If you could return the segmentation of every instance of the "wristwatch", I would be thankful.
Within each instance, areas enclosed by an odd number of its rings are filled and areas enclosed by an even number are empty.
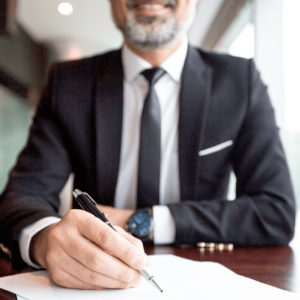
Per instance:
[[[152,208],[143,208],[141,209],[137,209],[135,213],[131,216],[128,222],[127,227],[128,231],[135,237],[140,239],[141,240],[145,243],[149,243],[153,242],[153,231],[154,233],[153,223]]]

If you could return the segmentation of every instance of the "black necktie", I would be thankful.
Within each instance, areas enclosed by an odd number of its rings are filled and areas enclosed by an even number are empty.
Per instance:
[[[164,75],[165,71],[159,68],[145,70],[141,73],[147,80],[149,83],[149,92],[145,100],[141,119],[140,142],[139,156],[138,175],[137,204],[137,208],[150,207],[159,204],[159,193],[160,171],[161,149],[161,117],[159,100],[154,89],[155,83]]]

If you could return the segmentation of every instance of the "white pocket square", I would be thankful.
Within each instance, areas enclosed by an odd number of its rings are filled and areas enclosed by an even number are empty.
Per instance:
[[[199,156],[203,156],[217,152],[223,150],[223,149],[228,147],[232,145],[233,143],[233,141],[231,140],[225,142],[209,148],[199,151]]]

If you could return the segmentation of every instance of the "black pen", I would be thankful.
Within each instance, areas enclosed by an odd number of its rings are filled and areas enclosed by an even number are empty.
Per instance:
[[[75,199],[82,209],[90,213],[96,217],[98,218],[109,226],[115,231],[116,231],[109,221],[106,217],[106,214],[98,209],[97,204],[91,197],[90,195],[77,189],[73,190],[73,195]],[[146,280],[162,293],[163,291],[156,282],[154,278],[151,274],[147,267],[144,269],[139,271]]]

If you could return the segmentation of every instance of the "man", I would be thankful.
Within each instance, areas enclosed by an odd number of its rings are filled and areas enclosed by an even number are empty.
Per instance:
[[[138,272],[148,264],[141,242],[123,230],[137,207],[152,209],[154,221],[154,243],[169,243],[194,245],[198,241],[233,243],[239,245],[276,245],[287,244],[293,236],[295,217],[295,206],[289,174],[275,123],[273,110],[266,92],[252,61],[221,55],[205,53],[187,45],[186,31],[193,17],[196,2],[192,0],[111,0],[113,15],[117,26],[123,32],[125,44],[122,50],[75,62],[57,64],[53,66],[32,127],[29,141],[11,175],[9,183],[0,201],[1,217],[1,241],[12,250],[13,259],[18,263],[21,255],[24,261],[47,268],[54,281],[65,287],[87,289],[136,287],[142,278]],[[71,172],[75,173],[75,187],[88,192],[107,213],[112,224],[119,226],[116,233],[92,215],[80,210],[71,210],[60,221],[52,217],[58,217],[58,194]],[[229,175],[232,168],[237,176],[237,197],[235,201],[227,201],[226,197]]]

